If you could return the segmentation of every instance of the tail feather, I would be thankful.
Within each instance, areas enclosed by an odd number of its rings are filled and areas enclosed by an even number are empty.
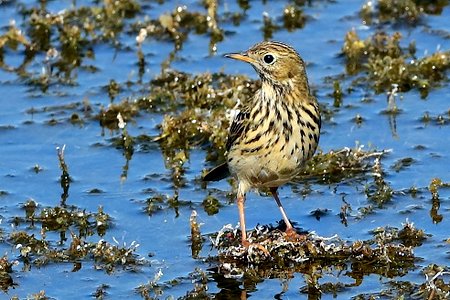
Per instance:
[[[203,176],[202,180],[205,181],[218,181],[230,176],[230,172],[227,163],[223,163],[210,170],[207,174]]]

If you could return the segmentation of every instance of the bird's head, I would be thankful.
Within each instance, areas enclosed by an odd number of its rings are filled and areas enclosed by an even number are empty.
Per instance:
[[[304,80],[306,80],[305,65],[298,53],[292,47],[280,42],[268,41],[266,42],[262,42],[255,45],[246,51],[241,53],[234,53],[226,54],[225,57],[231,58],[250,63],[256,71],[263,82],[267,81],[275,85],[283,85]]]

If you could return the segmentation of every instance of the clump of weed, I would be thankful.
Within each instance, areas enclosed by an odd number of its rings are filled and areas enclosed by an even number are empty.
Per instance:
[[[10,288],[14,286],[15,285],[12,278],[10,274],[13,272],[12,268],[14,264],[14,262],[9,261],[6,255],[0,258],[0,289],[2,289],[5,293]]]
[[[414,266],[414,257],[412,246],[406,246],[399,241],[399,233],[406,229],[397,230],[391,234],[383,234],[377,233],[374,238],[366,241],[345,242],[336,236],[325,238],[313,233],[305,235],[299,235],[297,239],[288,238],[278,227],[261,226],[247,233],[251,245],[247,248],[240,245],[240,234],[239,230],[230,226],[225,226],[222,230],[212,237],[213,246],[218,249],[219,267],[222,273],[234,276],[241,276],[252,272],[252,270],[257,269],[259,278],[274,277],[284,277],[283,273],[295,271],[309,274],[305,268],[314,265],[317,270],[347,268],[352,269],[347,272],[352,277],[358,274],[378,274],[389,277],[402,275]]]
[[[442,0],[432,1],[410,0],[380,0],[376,1],[368,1],[365,3],[360,11],[360,16],[366,24],[371,24],[377,22],[381,22],[404,23],[410,25],[415,25],[420,22],[424,14],[440,14],[444,8],[448,4],[448,0],[440,1]]]
[[[314,179],[326,183],[340,182],[348,178],[353,178],[363,174],[371,169],[374,163],[389,151],[366,150],[361,146],[353,148],[346,148],[338,150],[332,150],[327,153],[320,151],[309,160],[296,180]]]
[[[355,75],[363,72],[368,75],[362,79],[373,85],[372,86],[377,93],[385,92],[389,91],[394,84],[398,87],[398,92],[404,92],[414,89],[418,89],[424,99],[427,96],[431,88],[438,85],[441,81],[445,79],[447,70],[450,69],[450,51],[437,51],[430,55],[418,59],[415,55],[415,44],[411,42],[407,50],[400,46],[401,34],[397,32],[391,35],[391,36],[383,32],[378,32],[372,36],[365,40],[361,40],[354,29],[347,33],[342,51],[343,51],[346,61],[346,70],[349,75]]]

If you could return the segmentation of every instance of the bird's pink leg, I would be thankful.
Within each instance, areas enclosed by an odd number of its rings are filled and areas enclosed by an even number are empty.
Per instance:
[[[286,213],[278,196],[277,189],[275,186],[274,188],[270,188],[270,190],[279,208],[285,223],[287,227],[286,230],[286,232],[294,230],[292,225],[289,220]]]
[[[295,240],[304,239],[304,236],[297,234],[297,233],[290,222],[284,209],[278,196],[277,189],[277,187],[272,187],[274,188],[270,188],[270,190],[279,208],[286,226],[286,231],[285,231],[288,238],[291,239]]]
[[[264,253],[267,255],[270,255],[269,251],[263,246],[257,243],[250,243],[247,239],[245,221],[244,205],[245,201],[245,194],[238,193],[237,200],[237,204],[238,206],[240,223],[242,240],[241,241],[242,245],[246,248],[255,247],[259,249]]]
[[[239,216],[241,231],[242,241],[242,245],[246,247],[248,247],[249,241],[248,243],[246,234],[245,217],[244,207],[245,199],[245,194],[238,193],[237,200],[237,204],[239,212]]]

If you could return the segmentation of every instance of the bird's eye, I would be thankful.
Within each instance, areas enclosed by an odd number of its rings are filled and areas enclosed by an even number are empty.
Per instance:
[[[264,62],[267,64],[272,64],[275,60],[274,56],[271,54],[266,54],[263,58]]]

